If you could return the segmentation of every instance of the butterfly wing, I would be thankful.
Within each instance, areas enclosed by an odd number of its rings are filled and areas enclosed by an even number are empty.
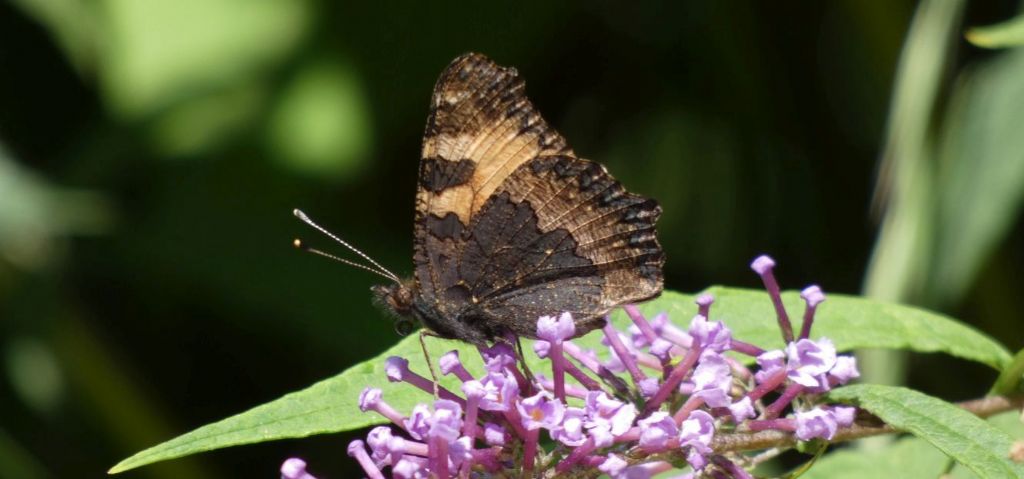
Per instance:
[[[611,309],[622,304],[647,300],[662,292],[664,255],[655,235],[655,223],[661,211],[656,202],[628,192],[600,164],[566,155],[536,157],[515,171],[484,206],[471,225],[469,241],[460,262],[461,272],[473,297],[480,298],[481,307],[492,320],[506,323],[505,327],[521,335],[533,336],[537,317],[566,311],[573,313],[580,334],[603,324],[602,317]]]
[[[418,295],[434,319],[428,326],[446,335],[473,341],[469,334],[492,336],[508,330],[532,337],[538,315],[573,312],[582,332],[600,324],[600,317],[616,305],[651,298],[661,292],[663,255],[654,235],[654,224],[661,210],[655,202],[626,192],[600,164],[577,158],[561,136],[547,125],[524,94],[524,84],[514,69],[499,67],[481,54],[466,54],[452,62],[436,84],[424,140],[417,203],[415,264]]]
[[[417,289],[426,302],[442,308],[449,305],[445,292],[459,281],[456,258],[463,247],[462,236],[472,217],[509,174],[522,164],[542,154],[571,153],[562,137],[548,127],[524,94],[524,83],[514,68],[501,67],[482,55],[470,52],[453,60],[441,75],[434,89],[422,149],[416,205],[414,257]]]

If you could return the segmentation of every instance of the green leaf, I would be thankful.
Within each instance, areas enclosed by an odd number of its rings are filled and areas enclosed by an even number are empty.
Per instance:
[[[968,412],[950,403],[907,388],[877,385],[853,385],[834,390],[827,396],[831,400],[856,405],[871,412],[893,427],[910,433],[926,441],[982,478],[1013,478],[1024,477],[1024,466],[1011,462],[1008,457],[1012,441],[1009,435]]]
[[[988,48],[998,48],[1012,46],[1024,45],[1024,14],[1010,20],[993,25],[982,27],[977,27],[969,29],[965,34],[966,39],[977,46]]]
[[[429,377],[427,369],[423,364],[419,336],[414,334],[403,339],[395,346],[378,356],[353,366],[338,375],[239,414],[199,428],[181,436],[142,451],[118,463],[108,473],[118,473],[156,462],[226,447],[357,429],[384,422],[383,418],[373,413],[362,413],[358,407],[358,395],[366,386],[382,388],[384,400],[400,411],[408,412],[415,404],[429,400],[431,396],[426,393],[410,393],[411,386],[399,383],[389,383],[384,372],[384,360],[391,356],[401,356],[410,360],[410,367]],[[426,338],[431,357],[435,358],[452,349],[459,349],[463,362],[472,373],[477,374],[484,369],[479,356],[471,346],[433,338]],[[445,386],[457,391],[454,378],[448,377],[441,380]]]
[[[1010,362],[1010,355],[1004,347],[989,337],[947,316],[913,307],[837,294],[829,294],[826,300],[818,309],[811,337],[829,337],[841,351],[863,348],[905,349],[923,353],[940,352],[985,364],[998,370]],[[715,296],[715,302],[711,308],[711,319],[723,321],[732,329],[734,337],[765,348],[781,348],[783,344],[770,299],[764,291],[721,287],[714,287],[706,291]],[[692,297],[672,292],[666,292],[659,298],[639,307],[648,316],[665,310],[676,324],[685,325],[696,312]],[[783,299],[795,330],[799,329],[804,308],[797,292],[784,292]],[[613,314],[619,325],[625,320],[625,316],[620,310]]]
[[[871,449],[851,447],[831,452],[821,459],[817,463],[803,478],[810,479],[838,479],[872,477],[896,477],[908,479],[933,479],[945,473],[948,457],[926,441],[915,437],[904,437],[884,448]],[[1024,426],[1019,419],[1019,415],[1015,410],[988,418],[987,422],[997,429],[1005,432],[1016,438],[1024,438]],[[964,467],[957,465],[949,476],[957,478],[971,478],[976,476]]]
[[[941,476],[945,471],[947,457],[927,442],[916,438],[905,438],[897,441],[891,445],[878,449],[868,449],[848,448],[828,453],[800,479],[857,479],[869,477],[895,477],[907,479],[934,479]]]
[[[383,370],[383,360],[390,355],[409,358],[412,369],[429,377],[417,335],[412,335],[379,356],[352,367],[339,375],[240,414],[203,427],[134,455],[115,466],[110,472],[119,472],[155,462],[224,447],[357,429],[384,422],[379,415],[358,411],[357,400],[360,391],[367,386],[382,388],[384,400],[400,411],[407,412],[416,404],[431,399],[426,392],[410,392],[411,386],[388,383]],[[893,347],[925,352],[944,352],[998,367],[1010,357],[1000,346],[981,334],[946,317],[913,308],[836,295],[832,295],[820,308],[814,336],[827,335],[843,350],[864,347]],[[768,347],[780,347],[782,343],[769,297],[762,291],[718,287],[710,290],[716,297],[711,319],[722,320],[732,328],[736,338]],[[640,307],[647,316],[666,311],[674,322],[684,328],[696,311],[692,296],[666,291],[661,297]],[[457,348],[466,367],[475,375],[483,372],[483,365],[474,347],[457,342],[426,338],[432,360],[448,351]],[[526,340],[527,362],[533,372],[549,373],[549,365],[532,354],[532,342]],[[604,351],[600,333],[594,332],[576,340],[581,347]],[[783,298],[795,319],[802,310],[797,293],[786,293]],[[631,323],[624,313],[617,311],[612,316],[613,324],[621,330]],[[458,381],[451,377],[444,377],[441,384],[458,392]]]

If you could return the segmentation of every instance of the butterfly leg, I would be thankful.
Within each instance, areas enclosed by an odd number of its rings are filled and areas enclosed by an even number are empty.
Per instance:
[[[524,373],[528,379],[530,381],[534,380],[534,376],[528,366],[526,361],[524,352],[521,340],[521,338],[517,336],[516,339],[516,347],[519,361],[522,366]]]
[[[503,336],[499,336],[495,338],[495,342],[504,342],[513,348],[516,356],[516,362],[523,368],[521,373],[517,370],[513,373],[517,375],[517,380],[520,384],[524,395],[531,395],[535,393],[532,382],[535,378],[526,363],[525,356],[520,337],[510,332]]]
[[[422,328],[419,332],[419,340],[424,358],[427,364],[433,383],[433,393],[435,401],[439,399],[439,379],[427,349],[425,338],[429,336],[441,338],[438,334],[426,328]]]

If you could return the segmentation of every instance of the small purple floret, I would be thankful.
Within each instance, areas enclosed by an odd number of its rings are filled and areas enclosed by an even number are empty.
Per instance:
[[[422,403],[414,406],[409,417],[405,419],[404,424],[405,428],[414,439],[423,440],[426,438],[430,428],[430,421],[431,413],[427,405]]]
[[[856,416],[856,408],[847,406],[834,406],[830,408],[833,417],[836,421],[839,427],[847,427],[852,425]]]
[[[825,295],[817,285],[813,285],[806,288],[800,293],[806,304],[804,316],[799,338],[804,339],[808,338],[814,321],[816,308],[819,304],[825,300]]]
[[[714,420],[710,414],[700,410],[691,412],[687,419],[681,423],[679,439],[681,447],[691,447],[686,461],[696,470],[701,470],[707,463],[706,456],[712,452],[710,446],[715,431],[714,426]]]
[[[497,424],[489,422],[484,424],[484,438],[486,443],[493,446],[503,446],[506,442],[506,431],[502,426]]]
[[[361,411],[364,412],[375,409],[382,397],[382,392],[380,389],[367,387],[361,392],[358,403]]]
[[[408,361],[402,357],[392,356],[385,359],[385,372],[390,382],[402,382],[408,369]]]
[[[688,333],[692,336],[693,340],[698,342],[703,348],[721,352],[729,350],[731,341],[731,332],[722,322],[712,322],[708,321],[707,317],[698,314],[692,319]]]
[[[464,382],[461,389],[468,399],[479,399],[485,397],[488,392],[480,381],[474,380]]]
[[[462,364],[457,350],[453,350],[441,356],[438,363],[441,373],[444,375],[454,374],[462,380],[467,381],[472,379],[472,377]]]
[[[660,451],[668,447],[671,440],[677,438],[679,434],[679,429],[671,415],[663,411],[657,411],[646,418],[639,420],[638,424],[641,430],[639,446],[650,452],[655,452]]]
[[[660,338],[656,338],[650,346],[649,350],[652,355],[664,361],[670,359],[670,354],[675,344],[667,340]]]
[[[540,340],[536,340],[533,345],[534,352],[539,358],[543,359],[547,359],[550,351],[551,345],[548,341]]]
[[[519,394],[518,382],[507,373],[503,372],[489,372],[483,379],[481,383],[486,393],[482,399],[479,408],[490,411],[506,411],[510,409],[514,401]]]
[[[756,414],[751,398],[744,395],[744,397],[728,406],[729,411],[736,423],[739,423],[746,419],[752,418],[756,416]]]
[[[602,464],[598,466],[598,470],[605,473],[614,478],[618,476],[628,465],[628,463],[620,457],[612,453],[610,453]]]
[[[462,429],[462,408],[458,403],[449,400],[441,399],[435,402],[434,411],[429,420],[430,428],[428,431],[428,437],[435,438],[440,438],[448,442],[452,442],[458,438]]]
[[[306,471],[307,463],[299,458],[288,458],[281,466],[280,471],[282,479],[317,479],[312,475]]]
[[[356,459],[362,467],[367,475],[370,479],[384,479],[384,476],[366,451],[363,441],[356,439],[349,443],[347,450],[348,455]]]
[[[808,411],[799,411],[795,413],[796,425],[796,429],[795,434],[798,439],[805,441],[815,438],[832,439],[838,428],[838,423],[834,413],[821,408],[815,408]]]
[[[812,285],[802,290],[800,295],[805,301],[809,307],[814,308],[826,299],[824,294],[818,285]]]
[[[584,409],[573,407],[568,407],[565,411],[563,420],[559,428],[551,432],[552,438],[568,446],[575,447],[582,445],[588,439],[583,428],[586,415]]]
[[[860,376],[855,357],[853,356],[838,356],[835,365],[828,373],[830,377],[835,380],[837,384],[844,384]]]
[[[399,436],[393,435],[391,429],[380,425],[369,432],[366,442],[371,451],[371,456],[378,466],[394,465],[404,456],[404,439]]]
[[[426,466],[426,462],[424,460],[417,458],[408,458],[408,457],[401,460],[393,466],[392,471],[393,476],[397,479],[427,479],[428,477],[424,470]]]
[[[605,431],[613,437],[624,433],[632,426],[637,414],[635,406],[612,398],[602,391],[596,391],[588,394],[585,403],[585,409],[589,419],[585,425],[592,435],[596,430],[599,436]]]
[[[554,430],[558,428],[562,420],[565,413],[565,406],[552,395],[545,391],[541,391],[533,396],[522,399],[516,406],[522,418],[522,423],[525,428],[530,431],[542,428],[550,430]]]
[[[656,394],[660,386],[660,382],[659,378],[655,377],[649,377],[639,382],[637,386],[644,398],[649,398]]]
[[[755,374],[755,379],[758,383],[762,383],[777,372],[785,367],[786,354],[781,350],[770,350],[756,357],[756,361],[760,369]]]
[[[562,341],[573,337],[575,333],[575,325],[572,317],[570,313],[564,313],[557,317],[551,316],[543,316],[538,319],[537,336],[538,338],[549,342]]]
[[[714,296],[709,293],[705,293],[698,296],[695,300],[695,302],[698,306],[698,314],[699,314],[708,318],[709,314],[710,308],[714,301]]]
[[[789,344],[786,349],[788,378],[792,381],[805,387],[820,388],[829,388],[826,374],[835,366],[837,359],[836,351],[832,342],[826,338],[822,338],[817,341],[802,339]]]
[[[472,459],[473,455],[473,441],[468,437],[462,436],[450,443],[449,450],[449,458],[455,467],[460,467],[463,463]]]
[[[498,342],[488,348],[479,348],[479,351],[483,357],[486,369],[492,372],[502,372],[507,368],[514,367],[516,360],[514,351],[510,345],[503,342]]]
[[[766,255],[761,255],[756,258],[750,265],[751,269],[759,275],[763,275],[772,269],[775,265],[775,261],[770,257]]]
[[[694,396],[701,398],[709,407],[727,407],[732,403],[729,395],[732,385],[731,369],[724,357],[712,351],[707,351],[701,357],[692,375],[692,380],[694,384]]]

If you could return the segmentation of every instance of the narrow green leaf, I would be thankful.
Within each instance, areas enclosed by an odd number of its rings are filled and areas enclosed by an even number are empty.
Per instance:
[[[826,454],[804,477],[808,479],[837,479],[873,477],[897,477],[907,479],[934,479],[945,472],[948,457],[926,441],[915,437],[903,437],[885,448],[867,449],[852,447],[844,448]],[[1017,439],[1024,438],[1024,426],[1019,419],[1019,415],[1015,410],[988,418],[986,422]],[[958,464],[949,476],[957,478],[972,478],[977,476]]]
[[[360,391],[367,386],[381,388],[386,401],[400,411],[407,412],[416,404],[431,399],[426,392],[410,392],[411,386],[388,383],[383,370],[383,360],[390,355],[408,358],[413,369],[425,376],[429,376],[417,336],[412,335],[379,356],[359,364],[336,376],[242,413],[205,426],[136,454],[115,466],[110,472],[120,472],[151,463],[224,447],[357,429],[384,422],[377,414],[359,412],[357,401]],[[827,335],[843,350],[864,347],[904,348],[925,352],[944,352],[996,366],[1007,361],[1009,356],[1000,346],[982,335],[946,317],[912,308],[833,295],[819,309],[819,319],[815,327],[815,336]],[[712,319],[725,321],[734,331],[735,337],[767,347],[778,347],[782,344],[769,298],[763,291],[722,288],[712,288],[717,300],[712,309]],[[685,328],[696,311],[692,296],[667,291],[659,298],[640,307],[648,316],[665,311],[675,323]],[[433,360],[448,351],[456,348],[471,373],[480,374],[484,368],[474,347],[457,342],[426,338]],[[532,342],[526,340],[527,362],[534,372],[548,373],[549,365],[532,354]],[[603,351],[600,333],[595,332],[577,340],[581,347]],[[795,320],[802,310],[796,293],[786,293],[785,300]],[[621,330],[631,322],[620,310],[612,315],[613,324]],[[458,392],[458,382],[451,376],[441,379],[445,387]]]
[[[1013,438],[1009,435],[959,407],[944,401],[907,388],[877,385],[853,385],[833,390],[828,396],[830,400],[856,405],[871,412],[895,428],[908,432],[926,441],[982,478],[1024,478],[1024,467],[1009,460],[1008,456]]]
[[[365,386],[382,388],[384,400],[400,411],[408,412],[416,404],[430,399],[430,394],[412,392],[409,385],[388,383],[384,370],[384,360],[390,356],[400,356],[409,359],[411,368],[428,377],[430,373],[424,363],[418,335],[413,334],[405,338],[392,348],[376,357],[353,366],[340,374],[241,413],[202,427],[168,441],[142,451],[118,463],[108,473],[118,473],[152,463],[225,447],[358,429],[383,422],[383,418],[373,413],[362,413],[358,407],[358,396]],[[483,370],[479,356],[471,346],[427,337],[428,348],[435,359],[450,349],[459,349],[465,365],[475,374]],[[442,380],[445,386],[458,391],[453,378],[449,377]]]
[[[966,32],[965,37],[974,45],[986,48],[999,48],[1013,46],[1024,45],[1024,14],[1010,20],[993,25],[982,27],[971,28]]]
[[[904,438],[884,448],[874,449],[847,448],[829,453],[805,474],[801,479],[857,479],[875,477],[887,477],[909,479],[935,479],[945,472],[946,456],[925,441],[914,438]]]

